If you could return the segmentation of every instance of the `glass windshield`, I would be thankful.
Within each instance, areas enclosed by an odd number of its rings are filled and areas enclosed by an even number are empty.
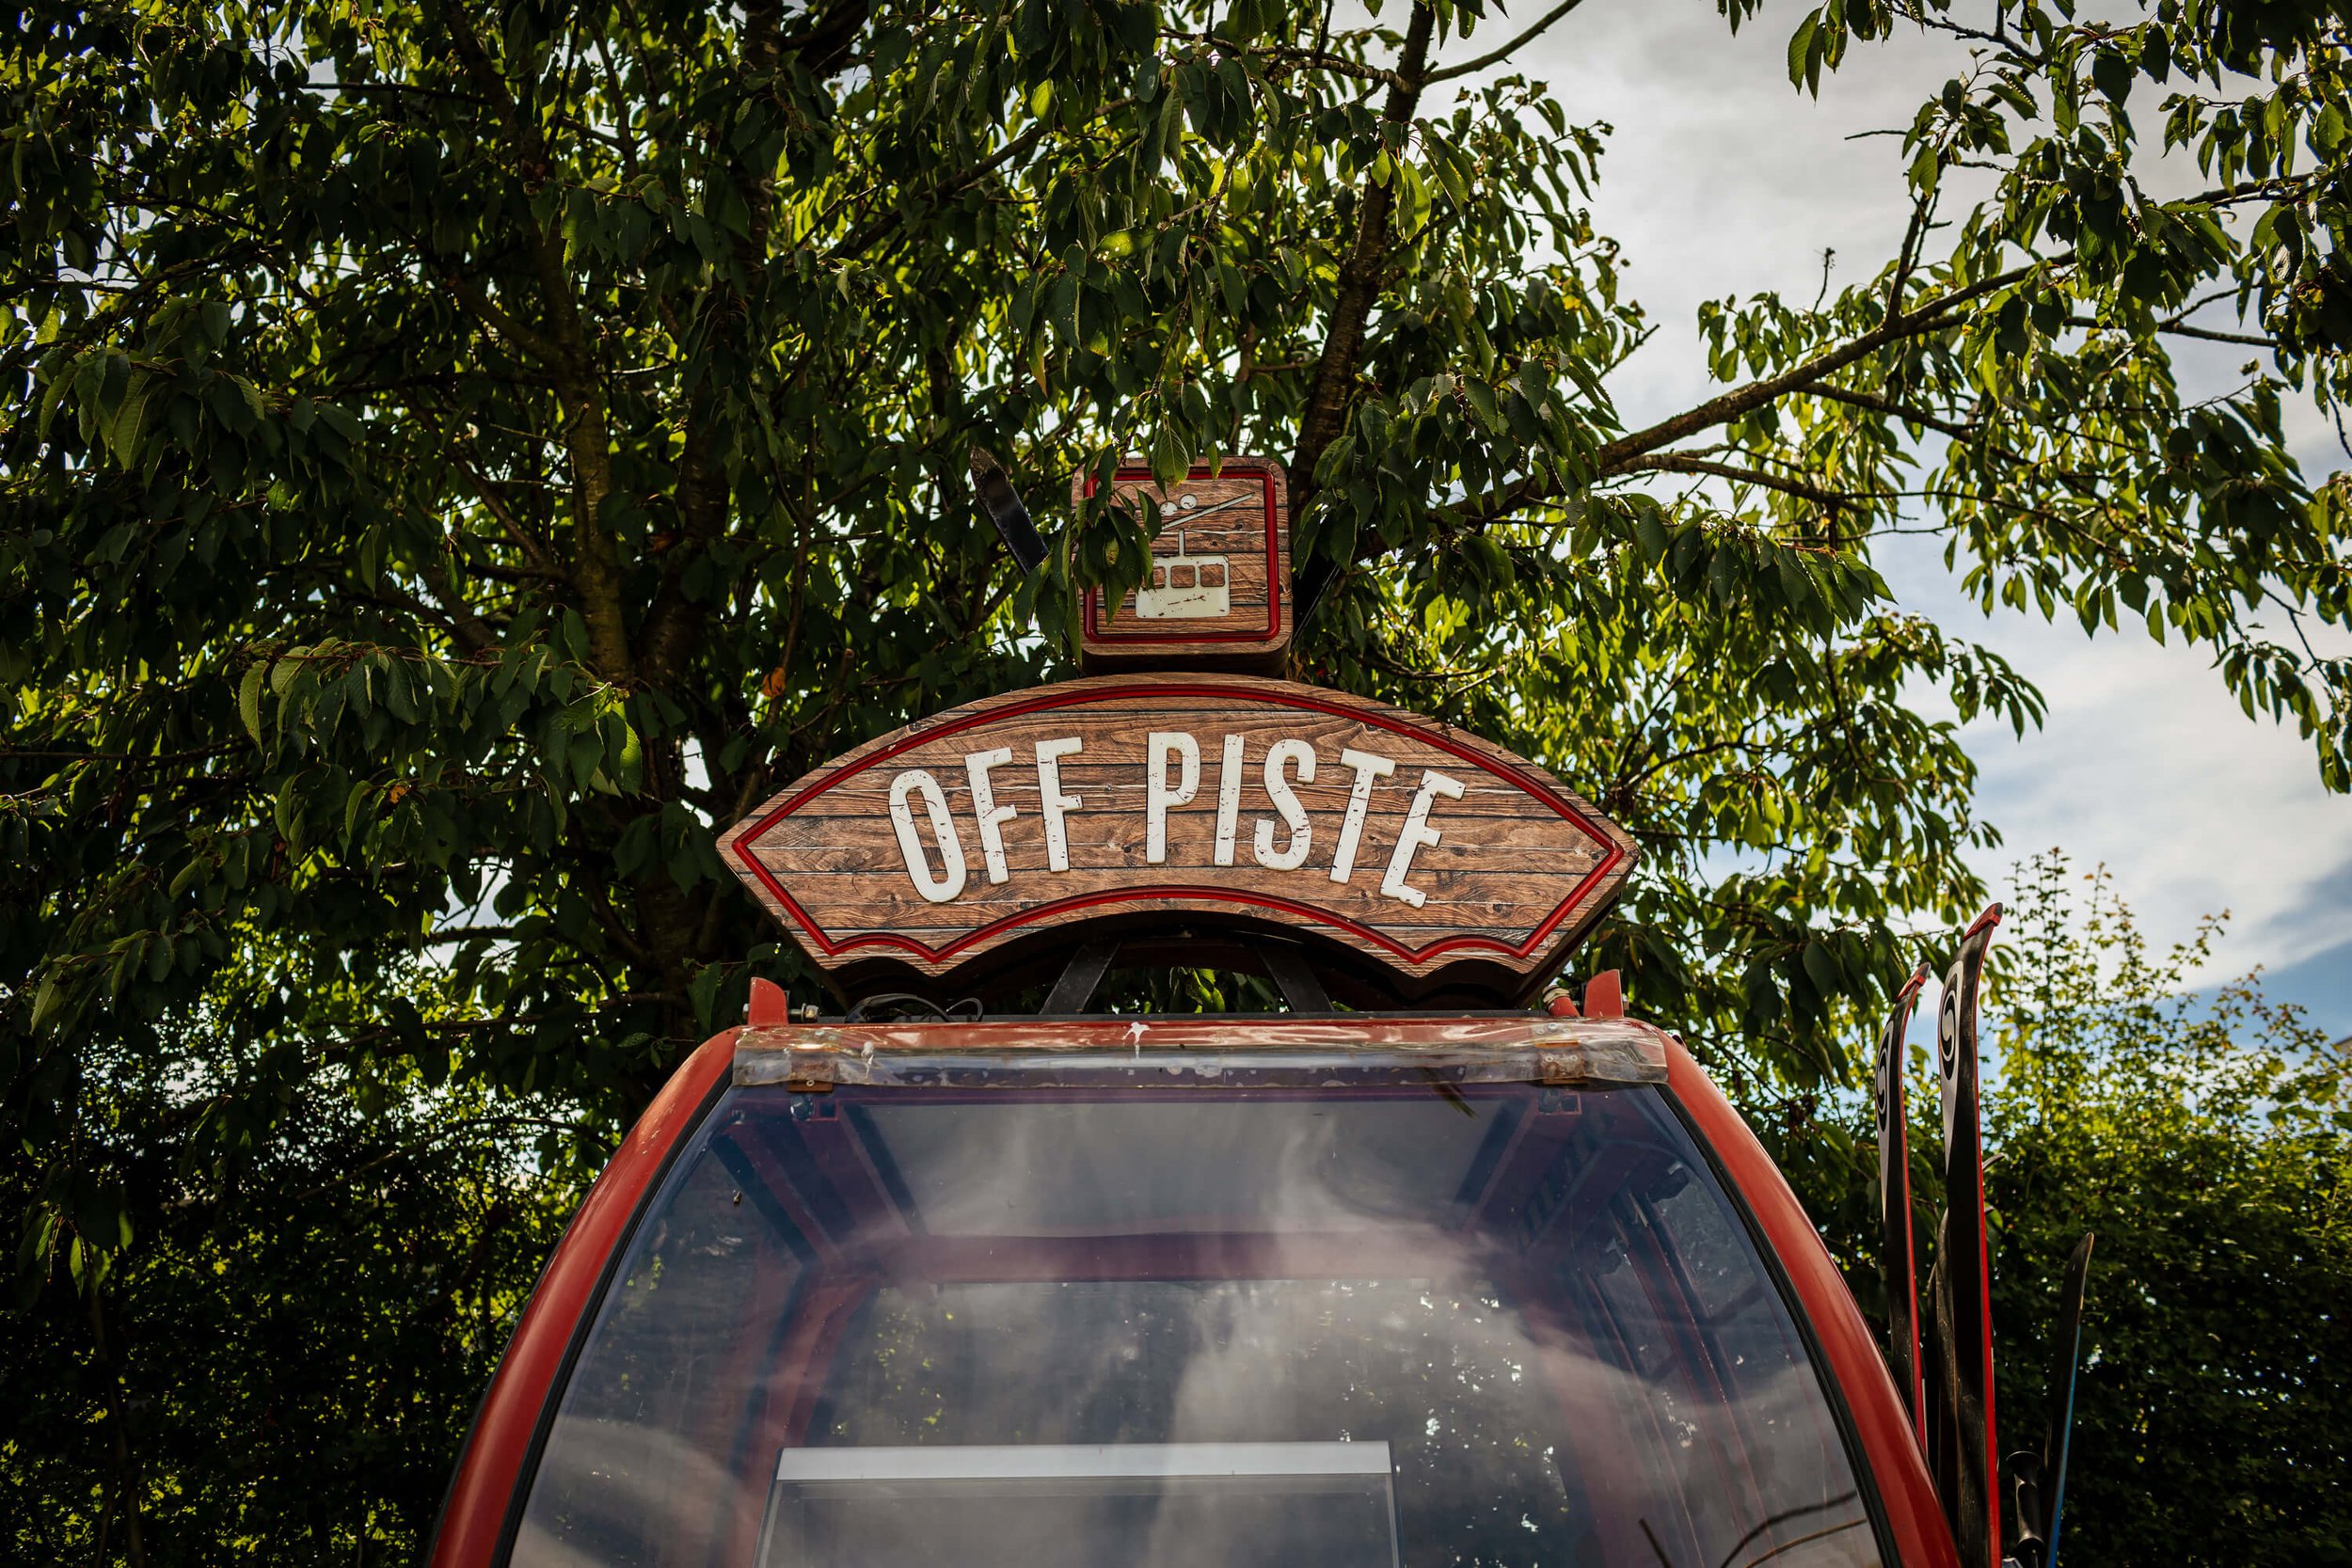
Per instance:
[[[685,1150],[635,1237],[569,1381],[530,1494],[513,1560],[526,1564],[1057,1568],[1638,1564],[1647,1568],[1859,1568],[1879,1559],[1854,1476],[1803,1343],[1744,1227],[1659,1089],[1565,1090],[1426,1081],[1334,1087],[732,1089]]]

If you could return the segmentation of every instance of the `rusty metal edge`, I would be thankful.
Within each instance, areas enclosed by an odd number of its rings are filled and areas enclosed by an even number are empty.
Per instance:
[[[1518,1081],[1558,1085],[1632,1085],[1665,1082],[1669,1034],[1639,1020],[1593,1021],[1539,1017],[1392,1020],[1338,1015],[1299,1022],[1257,1020],[1233,1024],[1204,1015],[1182,1018],[1111,1018],[1062,1022],[1025,1020],[792,1025],[743,1029],[737,1038],[733,1082],[821,1091],[841,1084],[874,1085],[985,1081],[1000,1070],[1035,1085],[1037,1069],[1051,1061],[1061,1074],[1084,1077],[1088,1069],[1149,1068],[1214,1085],[1221,1079],[1221,1063],[1251,1071],[1323,1071],[1377,1067],[1383,1059],[1468,1081]]]

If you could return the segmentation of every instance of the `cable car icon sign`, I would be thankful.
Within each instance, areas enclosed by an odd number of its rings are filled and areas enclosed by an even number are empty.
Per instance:
[[[1238,457],[1195,465],[1186,477],[1161,483],[1150,469],[1128,464],[1108,477],[1113,495],[1097,499],[1097,484],[1106,477],[1086,469],[1072,476],[1072,507],[1087,516],[1105,501],[1148,539],[1148,559],[1135,563],[1141,578],[1114,595],[1104,586],[1085,591],[1080,644],[1087,668],[1139,668],[1184,657],[1214,658],[1225,669],[1250,668],[1262,673],[1282,673],[1292,629],[1286,603],[1291,578],[1285,483],[1279,464],[1267,458]]]
[[[1137,591],[1136,601],[1136,615],[1145,620],[1222,618],[1231,612],[1231,598],[1227,558],[1219,554],[1195,556],[1187,552],[1181,528],[1175,556],[1154,559],[1150,585]]]
[[[1149,585],[1136,591],[1136,612],[1140,619],[1221,619],[1231,612],[1229,559],[1223,554],[1192,555],[1187,549],[1183,525],[1241,504],[1249,498],[1240,497],[1200,509],[1198,498],[1187,494],[1177,503],[1182,515],[1177,532],[1177,550],[1173,556],[1154,556]]]

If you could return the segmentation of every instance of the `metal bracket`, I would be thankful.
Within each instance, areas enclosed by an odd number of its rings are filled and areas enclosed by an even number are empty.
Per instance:
[[[1041,1011],[1048,1016],[1085,1013],[1118,951],[1118,943],[1109,942],[1088,942],[1075,951],[1046,998]]]
[[[815,1049],[794,1049],[789,1052],[786,1086],[790,1090],[808,1093],[830,1093],[837,1082],[837,1062],[830,1046],[819,1045]]]
[[[1333,1010],[1328,995],[1299,947],[1280,941],[1262,941],[1258,945],[1258,953],[1263,967],[1281,993],[1288,1010],[1294,1014],[1328,1013]]]
[[[1664,1082],[1672,1038],[1653,1025],[1633,1021],[1577,1022],[1519,1013],[1445,1017],[1343,1013],[1230,1019],[1216,1014],[1159,1015],[1147,1020],[1097,1015],[1046,1023],[1003,1016],[980,1021],[919,1019],[856,1024],[746,1028],[737,1037],[733,1081],[739,1085],[782,1085],[808,1094],[843,1086],[1022,1082],[1082,1083],[1100,1070],[1127,1070],[1145,1051],[1167,1062],[1215,1057],[1226,1067],[1250,1071],[1328,1070],[1337,1053],[1453,1083],[1533,1081],[1559,1090]],[[1573,1115],[1573,1094],[1557,1104]]]

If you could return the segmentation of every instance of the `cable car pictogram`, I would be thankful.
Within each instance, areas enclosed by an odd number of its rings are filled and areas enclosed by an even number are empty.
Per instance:
[[[1178,529],[1178,551],[1170,557],[1154,557],[1150,585],[1136,592],[1136,611],[1142,619],[1182,619],[1222,618],[1231,612],[1228,560],[1223,554],[1191,555],[1185,547],[1184,530]]]
[[[1142,619],[1220,619],[1231,613],[1230,563],[1224,553],[1191,555],[1186,546],[1184,524],[1195,523],[1204,516],[1246,503],[1250,498],[1244,495],[1200,509],[1197,496],[1185,495],[1177,503],[1181,515],[1175,555],[1164,557],[1155,554],[1149,584],[1136,594],[1136,613]]]

